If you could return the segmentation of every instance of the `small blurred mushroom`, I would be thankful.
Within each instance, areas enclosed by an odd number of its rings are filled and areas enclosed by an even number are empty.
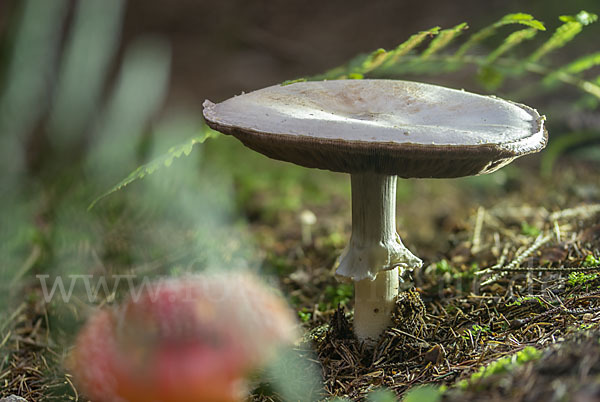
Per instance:
[[[254,276],[239,273],[211,275],[205,274],[186,278],[160,281],[143,289],[137,298],[132,297],[116,310],[101,310],[90,319],[77,337],[76,344],[67,361],[67,365],[76,383],[88,397],[97,402],[200,402],[230,402],[243,400],[245,392],[245,375],[269,361],[279,346],[291,343],[295,338],[295,322],[291,311],[282,298],[274,294]]]
[[[312,211],[305,209],[300,214],[301,229],[302,243],[305,246],[312,244],[312,226],[316,223],[317,219],[316,215]]]
[[[399,273],[422,266],[422,261],[403,245],[396,227],[396,188],[397,176],[405,178],[448,178],[491,173],[523,155],[541,150],[547,142],[543,116],[530,107],[496,98],[427,84],[406,81],[369,79],[313,82],[298,82],[287,85],[276,85],[231,98],[218,104],[204,101],[204,117],[210,127],[223,133],[233,135],[248,147],[269,157],[308,167],[350,173],[352,193],[352,234],[348,245],[340,258],[336,274],[340,279],[354,281],[355,287],[354,332],[358,339],[373,344],[390,324],[399,286]]]

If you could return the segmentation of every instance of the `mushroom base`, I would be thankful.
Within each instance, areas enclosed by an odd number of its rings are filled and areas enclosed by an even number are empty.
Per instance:
[[[355,282],[355,300],[354,323],[354,333],[358,339],[365,342],[370,346],[374,345],[377,341],[379,337],[392,323],[392,314],[394,309],[399,287],[399,283],[398,268],[378,273],[375,280],[366,279]]]
[[[362,341],[376,341],[385,328],[391,324],[391,313],[398,293],[399,271],[409,270],[422,266],[422,261],[411,253],[402,243],[396,231],[396,177],[371,173],[364,173],[351,175],[352,189],[352,233],[350,241],[341,257],[336,273],[340,280],[353,280],[355,284],[355,311],[354,328],[357,338]]]

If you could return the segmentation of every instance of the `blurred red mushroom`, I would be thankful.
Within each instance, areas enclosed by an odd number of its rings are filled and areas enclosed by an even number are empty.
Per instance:
[[[100,311],[91,318],[81,331],[67,363],[76,383],[89,398],[96,402],[215,402],[238,401],[244,398],[244,377],[250,371],[264,364],[279,346],[291,343],[295,336],[293,315],[282,298],[272,292],[256,278],[248,274],[228,274],[202,275],[181,279],[160,281],[143,289],[137,298],[132,297],[118,310]]]

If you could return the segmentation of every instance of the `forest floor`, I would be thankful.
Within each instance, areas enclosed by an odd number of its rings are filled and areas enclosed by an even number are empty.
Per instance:
[[[535,163],[525,161],[485,179],[477,178],[458,180],[408,180],[399,186],[398,203],[399,232],[408,248],[424,259],[424,267],[405,276],[394,325],[382,336],[374,351],[367,351],[352,338],[353,286],[337,282],[332,270],[351,230],[348,180],[344,175],[333,175],[326,180],[342,184],[320,190],[332,192],[326,198],[282,208],[281,183],[245,196],[241,209],[247,223],[244,230],[256,245],[255,258],[264,274],[277,281],[297,312],[305,335],[296,347],[322,374],[321,381],[309,384],[297,379],[305,401],[339,397],[360,400],[383,386],[401,397],[411,388],[423,384],[421,400],[563,400],[584,401],[600,399],[600,197],[596,165],[563,160],[551,179],[540,179]],[[30,401],[82,400],[62,366],[69,337],[56,321],[55,307],[44,303],[38,286],[33,281],[7,321],[0,323],[0,347],[4,353],[0,366],[0,397],[16,394]],[[256,380],[252,399],[266,401],[281,399],[263,380]],[[154,263],[132,268],[147,271],[171,264],[164,255],[155,258]],[[309,209],[318,218],[313,226],[302,225],[301,212]],[[110,258],[119,262],[120,234],[111,231],[115,250]],[[88,307],[75,306],[70,314],[82,320]],[[299,190],[295,187],[284,193],[293,198]],[[243,193],[243,184],[237,183],[237,190]],[[31,259],[41,252],[33,249]]]
[[[328,244],[327,229],[317,225],[315,241],[305,247],[299,247],[301,237],[288,231],[295,225],[283,224],[289,230],[274,229],[273,236],[286,240],[278,245],[277,253],[287,256],[290,272],[282,281],[288,294],[293,294],[311,340],[303,346],[315,349],[322,369],[325,395],[361,399],[380,386],[391,389],[399,396],[417,384],[443,386],[437,393],[447,400],[595,400],[600,397],[600,345],[599,341],[600,299],[600,191],[594,166],[567,166],[546,182],[536,180],[535,172],[521,166],[521,173],[500,184],[506,193],[498,199],[498,188],[494,197],[474,202],[473,189],[467,190],[448,181],[433,183],[438,196],[420,195],[405,205],[410,214],[418,207],[433,215],[428,217],[414,216],[405,218],[401,232],[407,239],[429,239],[428,231],[447,246],[433,249],[424,244],[412,244],[427,262],[404,280],[405,291],[398,300],[395,324],[382,337],[374,351],[366,351],[351,335],[351,288],[335,283],[331,270],[335,256]],[[317,216],[335,216],[335,210],[318,211]],[[267,230],[256,223],[255,231]],[[337,303],[345,306],[336,314]]]

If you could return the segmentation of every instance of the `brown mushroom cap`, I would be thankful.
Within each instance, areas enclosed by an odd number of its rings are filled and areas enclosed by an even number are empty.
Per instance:
[[[219,104],[204,102],[204,116],[209,126],[217,131],[235,136],[247,146],[271,158],[290,162],[303,166],[349,173],[370,172],[405,177],[458,177],[492,172],[523,155],[539,151],[546,145],[547,139],[543,117],[530,107],[489,96],[484,96],[423,83],[391,80],[339,80],[335,81],[307,82],[273,86],[231,98]]]

